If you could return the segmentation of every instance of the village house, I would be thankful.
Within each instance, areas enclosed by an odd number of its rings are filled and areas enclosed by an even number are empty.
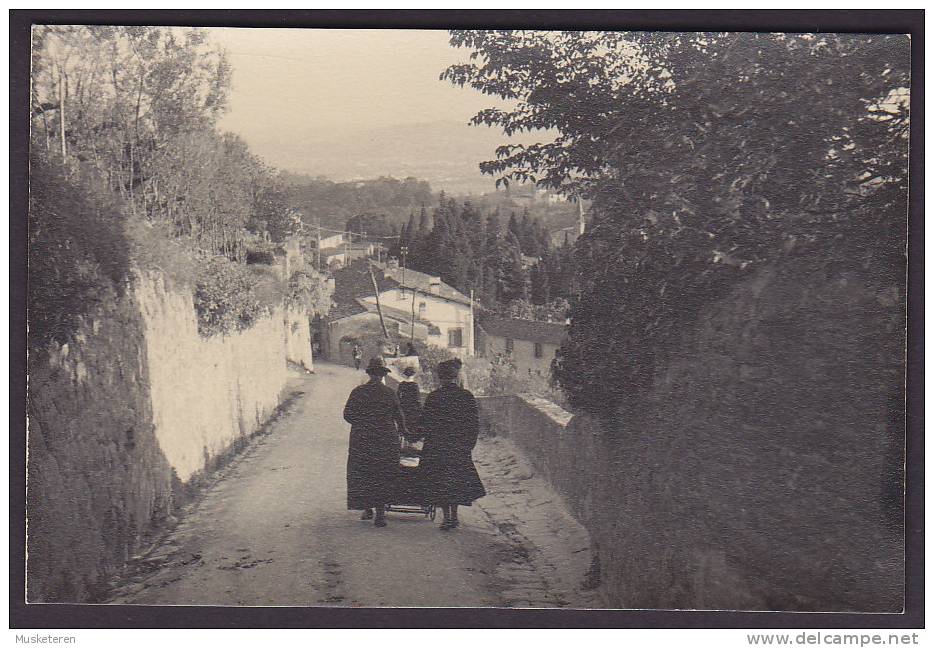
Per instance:
[[[394,263],[371,263],[375,270],[380,270],[386,285],[380,289],[380,306],[384,308],[384,315],[388,312],[401,318],[403,325],[412,323],[414,314],[414,323],[425,325],[427,332],[425,342],[433,346],[445,348],[462,359],[474,355],[474,325],[473,310],[470,298],[443,282],[438,277],[409,269],[403,270]],[[376,310],[376,299],[372,292],[361,300],[367,308]]]
[[[326,248],[320,250],[318,255],[319,263],[322,268],[336,269],[344,266],[347,262],[347,256],[344,248]]]
[[[480,354],[489,359],[496,355],[504,355],[509,357],[520,374],[528,373],[546,377],[550,375],[551,363],[565,336],[566,325],[562,323],[543,322],[509,318],[483,317],[478,326],[478,335]]]
[[[455,355],[464,358],[474,355],[473,319],[470,299],[436,277],[406,269],[404,287],[401,269],[371,261],[367,267],[355,263],[337,272],[333,308],[319,330],[322,350],[332,361],[351,365],[351,351],[354,344],[362,340],[376,340],[383,335],[372,281],[376,278],[383,321],[392,339],[402,344],[412,337],[429,345],[446,349]],[[362,349],[367,357],[377,352],[375,347]],[[369,275],[369,268],[373,269],[373,279]]]
[[[310,240],[312,247],[316,247],[322,250],[330,248],[337,248],[343,246],[344,242],[344,237],[343,233],[319,233],[319,236]]]

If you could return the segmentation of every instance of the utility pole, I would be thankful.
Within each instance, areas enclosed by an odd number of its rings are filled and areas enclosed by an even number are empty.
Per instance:
[[[414,337],[415,319],[416,317],[415,313],[416,291],[413,286],[412,295],[412,318],[410,336],[411,341],[414,343]]]
[[[321,235],[320,220],[316,215],[315,219],[316,235],[316,267],[319,272],[321,271]]]
[[[470,289],[470,309],[468,334],[467,356],[473,356],[474,338],[474,289]]]
[[[408,246],[404,245],[400,246],[400,251],[402,259],[402,289],[404,295],[405,283],[405,276],[406,258],[408,251]]]
[[[583,235],[585,231],[585,219],[581,194],[578,194],[579,216],[579,235]]]
[[[384,321],[380,303],[378,286],[371,266],[369,272],[374,289],[377,309],[382,330],[384,337],[387,341],[390,341],[390,337]]]

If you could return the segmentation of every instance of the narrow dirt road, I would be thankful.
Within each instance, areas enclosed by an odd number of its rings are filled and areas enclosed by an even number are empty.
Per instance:
[[[349,391],[365,379],[365,374],[343,367],[320,363],[314,376],[295,377],[293,387],[300,392],[266,434],[257,437],[248,449],[227,468],[158,548],[134,564],[135,575],[114,591],[108,602],[144,604],[255,605],[402,607],[517,606],[504,592],[521,592],[522,605],[555,606],[574,604],[567,595],[551,597],[549,581],[538,574],[534,562],[535,549],[516,539],[514,519],[508,526],[509,534],[481,507],[462,508],[460,529],[444,533],[423,515],[390,513],[388,526],[380,530],[346,509],[345,469],[349,428],[340,415]]]

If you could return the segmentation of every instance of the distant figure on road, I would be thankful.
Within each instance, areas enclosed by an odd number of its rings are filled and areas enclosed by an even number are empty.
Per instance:
[[[459,526],[457,511],[459,505],[470,505],[475,500],[487,494],[472,461],[472,451],[479,435],[479,421],[477,403],[472,393],[456,384],[462,361],[454,359],[440,363],[436,369],[442,386],[427,396],[419,426],[425,438],[419,469],[422,473],[428,501],[442,507],[444,517],[440,529],[446,531]]]
[[[396,482],[399,465],[400,436],[406,433],[405,419],[395,392],[382,382],[389,371],[380,357],[373,357],[365,369],[370,378],[368,382],[353,389],[344,408],[343,417],[351,426],[347,468],[347,510],[363,510],[362,519],[371,519],[375,508],[375,526],[385,527],[385,505],[391,503],[393,486]]]
[[[397,389],[397,394],[405,419],[408,423],[406,440],[410,442],[416,442],[420,436],[416,429],[416,425],[420,418],[422,408],[421,403],[419,386],[412,378],[416,373],[416,368],[407,365],[402,371],[405,380],[401,381]]]
[[[352,350],[352,356],[354,361],[355,369],[358,370],[360,369],[362,354],[360,347],[355,343]]]

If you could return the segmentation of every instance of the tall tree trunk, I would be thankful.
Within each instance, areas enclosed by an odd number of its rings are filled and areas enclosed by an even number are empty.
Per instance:
[[[43,109],[42,115],[44,130],[46,145],[46,149],[48,155],[51,156],[51,139],[50,128],[48,118],[45,111]]]
[[[134,184],[135,180],[135,143],[131,140],[130,145],[129,168],[129,195],[131,210],[134,216],[136,215],[136,208]]]
[[[141,71],[139,79],[134,121],[134,131],[130,141],[130,168],[129,187],[131,208],[135,216],[137,212],[135,197],[135,189],[134,185],[135,181],[136,147],[139,137],[139,124],[141,101],[143,87],[144,73]]]
[[[60,127],[61,153],[63,163],[67,162],[67,148],[65,136],[66,126],[66,105],[65,76],[62,67],[58,66],[59,105]]]

